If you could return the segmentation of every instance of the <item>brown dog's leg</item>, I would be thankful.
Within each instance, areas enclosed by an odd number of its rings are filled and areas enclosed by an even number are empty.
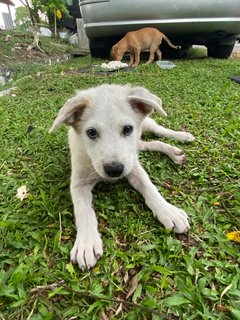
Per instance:
[[[135,60],[133,65],[134,67],[138,65],[140,61],[140,55],[141,49],[139,48],[134,48],[134,52]]]
[[[134,62],[134,53],[132,52],[130,52],[130,59],[129,66],[132,66]]]
[[[162,59],[162,53],[159,48],[156,50],[156,53],[159,61],[160,60]]]
[[[154,59],[154,55],[158,48],[159,47],[154,44],[153,43],[150,47],[150,53],[148,61],[145,63],[147,65],[151,63],[152,63],[152,62]]]

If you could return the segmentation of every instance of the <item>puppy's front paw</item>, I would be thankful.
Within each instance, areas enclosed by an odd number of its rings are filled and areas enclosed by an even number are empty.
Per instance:
[[[98,259],[102,256],[103,252],[102,245],[102,241],[100,235],[97,230],[87,230],[89,231],[83,230],[84,231],[79,230],[77,234],[77,237],[73,247],[71,251],[71,262],[74,264],[78,264],[81,269],[83,270],[93,268],[96,263]]]
[[[177,132],[178,136],[177,134],[177,140],[181,141],[182,142],[191,142],[195,140],[195,137],[190,133],[182,131]]]
[[[182,165],[186,159],[186,157],[183,151],[180,149],[176,147],[171,147],[171,149],[169,149],[169,154],[168,152],[169,157],[173,160],[173,162],[179,165]]]
[[[182,210],[168,203],[167,202],[157,216],[158,220],[165,226],[165,228],[173,231],[176,233],[184,233],[188,231],[190,227],[187,214]]]

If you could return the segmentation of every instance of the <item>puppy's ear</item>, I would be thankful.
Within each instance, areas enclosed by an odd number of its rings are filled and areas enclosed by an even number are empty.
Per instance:
[[[73,126],[78,122],[80,121],[83,112],[86,107],[89,106],[89,100],[85,98],[83,98],[79,96],[75,96],[67,101],[63,107],[59,111],[58,115],[54,121],[49,133],[51,133],[55,131],[64,123],[64,124]]]
[[[135,111],[140,112],[145,116],[149,115],[150,114],[155,111],[159,112],[162,116],[167,116],[166,112],[163,110],[162,106],[162,102],[160,98],[155,95],[151,93],[146,89],[142,87],[138,87],[134,88],[131,88],[129,92],[128,98],[130,103],[132,107]]]

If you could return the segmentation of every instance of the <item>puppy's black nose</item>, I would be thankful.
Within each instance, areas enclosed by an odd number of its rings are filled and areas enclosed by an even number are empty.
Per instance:
[[[124,165],[121,163],[113,161],[114,162],[109,163],[105,165],[104,166],[104,170],[107,175],[113,178],[119,177],[123,172],[124,170]]]

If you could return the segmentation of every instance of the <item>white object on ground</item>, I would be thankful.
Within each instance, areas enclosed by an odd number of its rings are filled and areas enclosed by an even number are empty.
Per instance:
[[[156,63],[160,68],[165,69],[171,69],[175,67],[176,66],[172,61],[162,60],[160,61],[156,61]]]
[[[128,64],[124,63],[123,63],[120,61],[111,61],[108,63],[103,63],[101,64],[101,68],[108,69],[116,69],[128,67]]]
[[[65,32],[59,32],[59,37],[62,39],[64,39],[68,37],[68,33],[64,31]]]
[[[13,87],[2,91],[0,91],[0,97],[3,96],[8,95],[12,94],[13,96],[17,96],[14,94],[13,95],[12,93],[12,90],[13,92],[16,88],[17,87]]]
[[[16,193],[17,198],[18,198],[22,201],[28,197],[29,195],[27,192],[27,190],[26,185],[24,185],[20,187],[17,189],[17,195]]]
[[[72,44],[79,44],[78,34],[76,33],[72,35],[69,37],[69,43]]]
[[[41,36],[50,37],[52,36],[52,33],[50,29],[44,27],[40,27],[40,30]]]

